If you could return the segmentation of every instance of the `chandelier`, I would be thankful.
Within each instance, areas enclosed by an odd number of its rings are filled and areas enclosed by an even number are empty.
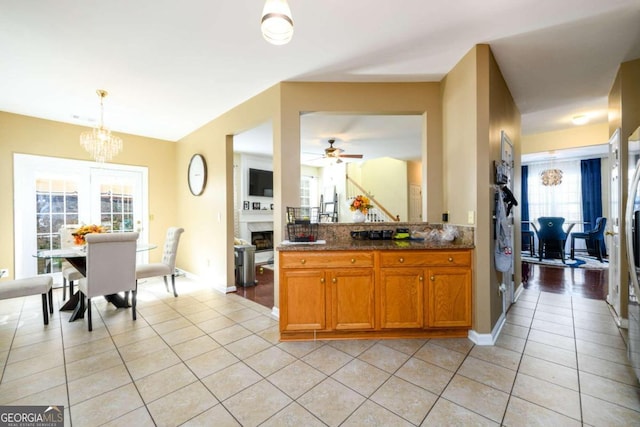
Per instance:
[[[291,40],[293,33],[293,22],[290,9],[286,0],[266,0],[263,10],[261,25],[262,34],[266,41],[275,45],[282,45],[287,43]]]
[[[562,178],[563,172],[559,169],[554,169],[552,168],[544,170],[540,173],[542,185],[547,186],[554,186],[562,184]]]
[[[111,134],[110,130],[104,126],[104,113],[103,100],[109,94],[104,90],[96,90],[96,92],[100,98],[100,119],[99,126],[95,127],[90,131],[83,132],[80,136],[80,143],[85,150],[90,153],[93,159],[97,162],[102,163],[110,160],[122,150],[123,143],[122,139]]]

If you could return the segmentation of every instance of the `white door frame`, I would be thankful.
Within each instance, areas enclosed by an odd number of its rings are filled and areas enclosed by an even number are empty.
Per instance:
[[[136,186],[136,190],[140,192],[139,198],[141,205],[136,211],[140,216],[135,222],[141,221],[140,242],[148,242],[148,167],[120,165],[111,163],[100,165],[94,162],[15,153],[13,161],[14,189],[14,257],[15,279],[36,275],[34,255],[37,251],[36,239],[34,237],[36,226],[35,222],[36,212],[35,187],[36,177],[43,176],[62,176],[75,175],[79,177],[79,190],[90,195],[93,191],[91,187],[92,176],[97,176],[109,171],[117,175],[122,173],[129,174],[133,172],[137,173],[140,181]],[[84,201],[79,200],[79,221],[86,223],[100,223],[100,211],[93,212],[91,197],[87,197]]]

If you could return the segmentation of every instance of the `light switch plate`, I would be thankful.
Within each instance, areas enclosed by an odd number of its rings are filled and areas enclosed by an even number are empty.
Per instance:
[[[473,210],[469,210],[471,211],[468,211],[468,224],[474,224],[475,222],[475,214]]]

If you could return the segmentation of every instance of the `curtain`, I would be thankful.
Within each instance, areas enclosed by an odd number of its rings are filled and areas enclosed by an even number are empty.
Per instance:
[[[566,160],[532,164],[528,165],[528,179],[527,177],[529,217],[534,220],[543,216],[553,216],[564,217],[567,222],[582,222],[582,194],[581,190],[582,184],[580,165],[580,160]],[[542,184],[541,173],[549,168],[562,170],[562,183],[555,186],[546,186]],[[580,231],[580,223],[574,227],[573,231]]]
[[[594,229],[597,218],[602,216],[602,200],[601,177],[601,158],[583,160],[580,162],[582,187],[582,203],[583,221],[588,223],[585,227],[586,230]],[[597,254],[595,248],[588,241],[587,248],[589,254],[593,256]],[[603,241],[601,249],[603,255],[607,252]]]
[[[522,230],[526,231],[530,230],[529,217],[528,189],[528,166],[524,164],[521,168],[521,210]]]

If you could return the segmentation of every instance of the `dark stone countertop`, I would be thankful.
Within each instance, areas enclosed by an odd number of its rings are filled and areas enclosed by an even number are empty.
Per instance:
[[[344,251],[353,250],[430,250],[473,249],[474,245],[469,243],[465,243],[457,239],[451,242],[446,241],[428,240],[370,240],[366,239],[362,240],[351,239],[351,240],[342,239],[342,240],[327,241],[327,244],[304,244],[300,243],[290,244],[282,244],[275,248],[279,251],[331,251],[340,250]]]

